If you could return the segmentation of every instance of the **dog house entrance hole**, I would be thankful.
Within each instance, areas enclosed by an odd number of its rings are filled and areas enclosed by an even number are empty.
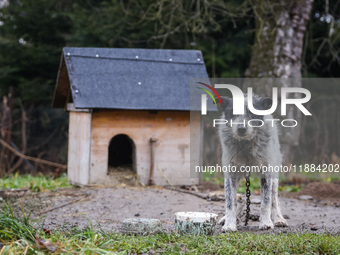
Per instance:
[[[132,139],[128,136],[123,134],[121,134],[114,136],[111,140],[109,146],[108,168],[108,172],[117,171],[135,171],[135,145]]]

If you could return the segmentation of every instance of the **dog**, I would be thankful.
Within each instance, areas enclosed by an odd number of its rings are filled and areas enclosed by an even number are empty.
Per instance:
[[[273,115],[258,116],[249,111],[247,104],[245,107],[244,115],[233,115],[233,99],[226,97],[221,97],[222,103],[221,112],[222,110],[221,118],[227,120],[227,124],[219,125],[218,134],[222,150],[222,166],[235,166],[239,170],[241,166],[262,166],[267,165],[276,166],[280,166],[282,162],[278,133],[278,129],[275,123],[266,120],[273,119]],[[278,175],[273,175],[273,173],[262,174],[261,181],[261,202],[260,223],[259,228],[262,230],[274,228],[274,225],[278,227],[284,227],[289,226],[282,215],[278,198]],[[236,172],[225,172],[225,189],[226,211],[225,216],[218,222],[223,225],[222,232],[237,231],[237,212],[237,202],[236,198],[238,182],[241,177],[246,173]],[[272,102],[271,98],[253,96],[253,105],[256,110],[265,110],[270,109]],[[250,125],[247,124],[249,120],[252,120]],[[231,127],[230,122],[235,123]]]

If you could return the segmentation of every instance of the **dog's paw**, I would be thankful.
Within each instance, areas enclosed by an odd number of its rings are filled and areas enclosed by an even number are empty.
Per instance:
[[[267,221],[265,222],[260,222],[259,228],[260,230],[264,230],[273,229],[274,227],[274,225],[272,221]]]
[[[236,232],[237,230],[237,229],[236,225],[232,224],[228,225],[225,224],[221,229],[222,234],[223,233],[232,232]]]
[[[275,227],[288,227],[288,224],[286,220],[282,218],[283,219],[279,219],[274,221],[275,223],[274,222]]]
[[[224,225],[224,224],[226,220],[226,216],[224,216],[218,221],[218,225]]]
[[[272,220],[273,218],[273,220],[275,227],[287,227],[288,225],[287,221],[284,218],[281,214],[274,214]]]

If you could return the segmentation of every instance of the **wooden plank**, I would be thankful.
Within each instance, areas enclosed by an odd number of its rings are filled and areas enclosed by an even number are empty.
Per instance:
[[[83,112],[92,112],[92,109],[75,108],[74,103],[67,103],[67,111]]]
[[[57,80],[57,82],[54,94],[52,106],[54,108],[64,108],[64,107],[67,102],[68,95],[70,91],[70,83],[68,74],[64,57],[62,54]]]
[[[70,112],[69,125],[69,133],[68,156],[68,179],[71,184],[76,184],[87,185],[89,182],[89,170],[90,158],[91,136],[91,113],[81,112]]]
[[[203,128],[200,128],[202,124],[201,121],[201,116],[200,112],[191,112],[190,117],[191,126],[190,127],[190,132],[191,146],[193,146],[190,151],[191,162],[190,165],[191,177],[198,178],[200,183],[201,183],[202,179],[201,181],[202,175],[200,174],[195,172],[195,166],[200,165],[202,165],[203,147]]]

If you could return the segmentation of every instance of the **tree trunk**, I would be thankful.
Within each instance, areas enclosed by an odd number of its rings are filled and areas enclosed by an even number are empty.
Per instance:
[[[255,42],[252,49],[252,55],[250,65],[245,75],[250,78],[265,78],[270,80],[272,78],[281,78],[275,87],[285,87],[289,86],[296,87],[301,87],[301,58],[303,47],[303,40],[306,27],[311,11],[313,0],[278,0],[274,1],[264,0],[253,0],[252,3],[256,21],[256,35]],[[294,119],[298,121],[299,125],[294,128],[286,128],[282,134],[281,138],[282,152],[284,156],[284,163],[291,163],[293,159],[292,149],[299,144],[299,139],[301,120],[301,115],[298,109],[288,106],[286,119]],[[266,94],[270,96],[271,86],[267,87],[262,87],[258,93]],[[299,95],[293,95],[295,98]],[[268,84],[272,84],[271,80]]]

